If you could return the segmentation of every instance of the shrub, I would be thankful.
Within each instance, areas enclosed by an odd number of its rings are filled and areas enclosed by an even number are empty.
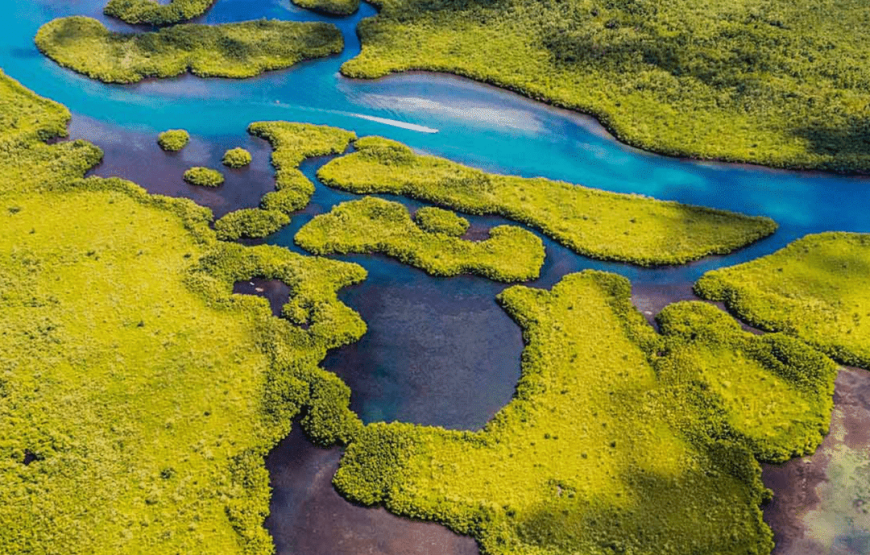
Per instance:
[[[181,129],[175,129],[160,133],[158,137],[158,144],[163,151],[172,152],[176,152],[181,150],[189,143],[190,137],[189,133],[185,130]]]
[[[223,157],[222,162],[224,165],[230,168],[241,168],[249,165],[253,159],[247,150],[240,148],[235,148],[226,151]]]
[[[194,167],[184,171],[183,180],[192,185],[211,187],[218,187],[224,183],[224,176],[218,171],[213,169],[201,167]]]
[[[215,222],[215,230],[219,239],[224,240],[236,240],[243,237],[250,238],[261,238],[269,235],[289,224],[290,218],[283,212],[272,210],[264,210],[257,208],[235,210],[227,214]]]

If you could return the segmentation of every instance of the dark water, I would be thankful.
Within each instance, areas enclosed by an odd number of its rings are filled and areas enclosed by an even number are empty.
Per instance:
[[[267,17],[289,20],[331,21],[340,26],[347,44],[344,54],[244,81],[185,77],[130,86],[106,86],[61,69],[38,54],[31,40],[41,23],[62,15],[88,15],[108,22],[113,29],[130,29],[101,15],[104,0],[71,0],[67,2],[0,0],[7,18],[0,20],[0,68],[33,90],[67,105],[74,114],[70,135],[93,141],[107,152],[97,175],[126,177],[154,192],[190,198],[220,214],[256,204],[262,194],[274,188],[267,144],[244,133],[250,121],[277,119],[326,124],[403,141],[418,150],[497,172],[565,180],[607,190],[635,193],[774,217],[782,226],[776,235],[739,252],[675,268],[646,269],[588,260],[546,239],[547,260],[537,287],[550,287],[566,274],[590,267],[620,273],[633,281],[635,303],[649,319],[670,301],[692,298],[691,283],[707,270],[763,256],[808,233],[833,230],[870,231],[866,210],[870,196],[870,179],[775,171],[761,168],[669,159],[619,145],[593,119],[544,106],[496,89],[449,76],[410,74],[365,83],[346,79],[337,74],[340,64],[360,51],[354,30],[360,19],[375,14],[368,4],[352,17],[334,20],[293,7],[287,0],[220,0],[201,21],[216,23]],[[519,373],[521,333],[494,301],[504,285],[473,277],[437,279],[383,257],[343,257],[363,265],[370,272],[367,282],[342,292],[342,299],[361,313],[370,329],[360,343],[332,352],[324,364],[347,382],[353,391],[352,406],[366,422],[396,420],[476,430],[510,399]],[[295,431],[267,460],[275,489],[269,526],[281,553],[428,553],[474,553],[474,544],[436,526],[399,519],[381,510],[362,509],[342,501],[328,485],[339,452],[315,449]],[[827,553],[851,555],[870,529],[840,507],[860,499],[861,469],[854,455],[841,455],[842,464],[814,487],[821,499],[810,517],[775,504],[767,510],[784,555]],[[292,236],[311,217],[355,196],[319,186],[311,204],[268,242],[294,248]],[[217,166],[227,175],[227,184],[216,190],[187,186],[180,176],[189,165]],[[155,142],[158,131],[179,127],[190,130],[193,140],[183,152],[172,155],[161,152]],[[249,168],[229,171],[218,164],[224,151],[237,145],[249,149],[255,158]],[[287,291],[272,281],[237,285],[238,292],[267,295],[277,309]],[[764,476],[784,501],[803,483],[799,472],[778,479],[770,468]],[[502,221],[497,218],[471,218],[475,238]],[[806,543],[788,543],[805,531],[823,551],[805,551]],[[831,434],[824,449],[847,449],[846,435]],[[311,179],[323,159],[305,162],[302,169]],[[403,200],[413,211],[420,204]]]

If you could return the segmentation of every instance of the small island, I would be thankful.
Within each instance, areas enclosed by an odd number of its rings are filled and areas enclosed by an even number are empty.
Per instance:
[[[234,148],[226,151],[224,154],[222,160],[223,165],[229,168],[237,169],[248,166],[252,161],[252,156],[248,151],[242,148]]]
[[[167,3],[160,3],[155,0],[109,0],[104,9],[105,14],[119,19],[132,25],[143,24],[158,26],[170,25],[186,21],[204,14],[217,0],[171,0]]]
[[[277,231],[290,223],[290,217],[282,211],[257,208],[249,208],[229,212],[215,222],[215,231],[219,239],[229,241],[236,240],[240,238],[260,238],[265,237]]]
[[[223,184],[225,179],[222,173],[214,169],[202,167],[194,167],[185,171],[183,175],[184,181],[192,185],[207,187],[217,187]]]
[[[181,150],[189,143],[190,137],[189,133],[185,130],[181,129],[172,129],[159,134],[158,139],[158,144],[163,151],[170,152],[177,152]]]

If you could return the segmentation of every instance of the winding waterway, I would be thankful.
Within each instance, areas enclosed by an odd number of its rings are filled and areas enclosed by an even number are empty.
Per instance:
[[[618,192],[628,192],[772,217],[782,226],[775,235],[737,253],[675,268],[647,269],[588,260],[546,239],[547,259],[541,278],[531,285],[548,288],[568,273],[588,268],[618,272],[634,282],[636,303],[649,317],[673,299],[692,298],[690,284],[707,270],[763,256],[808,233],[833,230],[869,232],[870,179],[772,170],[757,167],[688,161],[657,156],[619,144],[591,118],[536,103],[507,92],[451,76],[407,74],[374,81],[350,81],[337,74],[341,63],[360,52],[355,30],[360,19],[376,13],[367,3],[350,18],[330,18],[291,6],[288,0],[220,0],[200,22],[217,23],[262,18],[334,22],[342,31],[346,44],[344,54],[244,81],[184,77],[129,86],[104,86],[63,69],[38,54],[32,39],[40,25],[56,17],[76,14],[96,17],[114,29],[132,29],[101,15],[105,0],[0,0],[6,16],[0,23],[0,68],[29,88],[68,106],[74,115],[70,135],[92,141],[106,151],[105,161],[94,173],[129,178],[153,192],[191,198],[221,214],[239,207],[256,205],[261,195],[274,187],[267,144],[244,133],[251,120],[283,120],[327,124],[402,141],[416,149],[495,172],[553,178]],[[474,277],[438,279],[383,257],[350,256],[369,271],[368,281],[343,292],[342,299],[361,313],[370,330],[359,343],[331,353],[324,365],[344,379],[353,391],[352,406],[366,422],[399,420],[460,429],[478,429],[509,400],[520,371],[521,333],[493,300],[505,286]],[[275,490],[268,526],[281,553],[467,554],[477,552],[473,542],[434,525],[401,520],[380,509],[364,509],[345,502],[328,485],[339,453],[313,448],[296,432],[279,445],[267,461]],[[834,432],[816,456],[765,471],[765,478],[779,497],[765,512],[775,531],[780,555],[865,553],[870,526],[853,491],[864,466],[837,462],[867,459],[867,442],[848,440],[847,422],[866,423],[867,404],[838,405]],[[247,147],[255,157],[251,168],[228,172],[227,185],[214,192],[186,186],[180,176],[190,165],[217,165],[225,148]],[[292,237],[306,220],[353,196],[319,186],[310,206],[267,241],[294,249]],[[178,155],[166,155],[155,145],[156,132],[181,127],[191,131],[193,143]],[[851,369],[838,383],[838,401],[870,390],[865,372]],[[471,218],[475,234],[503,222],[497,218]],[[794,483],[802,474],[793,468],[815,469],[815,481]],[[323,159],[307,161],[302,169],[312,180]],[[788,505],[795,494],[809,490],[810,503]],[[263,293],[282,294],[278,285],[258,284]],[[829,503],[823,496],[830,491],[839,492]]]

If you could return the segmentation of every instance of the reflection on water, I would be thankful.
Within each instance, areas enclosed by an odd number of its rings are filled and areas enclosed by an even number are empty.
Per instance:
[[[618,272],[634,282],[634,301],[649,319],[670,301],[692,298],[690,284],[705,271],[768,254],[806,233],[834,230],[870,232],[866,209],[870,196],[870,179],[776,171],[752,167],[669,159],[619,145],[592,118],[543,106],[507,92],[454,77],[411,74],[362,83],[338,76],[341,63],[360,52],[355,30],[360,19],[376,13],[368,3],[350,18],[330,18],[294,7],[286,0],[221,0],[200,21],[214,23],[260,18],[336,22],[347,41],[344,54],[244,81],[183,77],[128,86],[107,86],[63,70],[37,53],[32,38],[40,25],[57,16],[90,15],[119,30],[131,27],[102,17],[103,0],[78,0],[69,2],[0,0],[6,17],[0,20],[0,57],[4,71],[37,92],[66,104],[74,114],[71,135],[91,140],[106,150],[105,161],[94,173],[129,178],[154,192],[191,198],[221,214],[239,207],[255,206],[262,194],[274,188],[267,144],[244,133],[250,121],[278,119],[332,125],[402,141],[421,152],[436,154],[494,172],[559,179],[613,191],[635,193],[774,217],[782,226],[776,235],[728,257],[715,257],[677,268],[645,269],[584,259],[545,238],[547,257],[541,278],[531,285],[549,288],[567,273],[589,268]],[[367,421],[394,419],[475,430],[509,400],[519,374],[520,332],[493,300],[505,286],[474,277],[436,279],[383,257],[344,257],[363,264],[370,273],[367,282],[342,292],[342,298],[365,317],[370,330],[360,343],[331,353],[325,364],[352,386],[352,406]],[[815,457],[765,469],[765,480],[779,494],[766,513],[777,534],[779,555],[868,553],[868,524],[866,518],[868,441],[857,437],[869,413],[861,371],[849,371],[840,376],[833,432]],[[295,432],[268,459],[276,491],[268,524],[282,553],[426,553],[475,553],[474,544],[439,527],[397,519],[380,510],[360,509],[341,500],[328,485],[339,452],[314,449]],[[217,166],[225,149],[237,146],[249,149],[255,160],[249,169],[227,171],[227,184],[215,191],[186,185],[180,175],[191,165]],[[355,196],[319,186],[311,204],[268,241],[294,249],[292,237],[311,217]],[[190,145],[178,155],[165,154],[156,145],[156,133],[169,128],[187,128],[194,137]],[[252,285],[238,284],[237,292],[284,295],[279,284],[254,281]],[[498,218],[471,218],[474,238],[503,221]],[[309,178],[324,160],[314,160],[302,165]],[[412,209],[419,204],[403,200]]]

